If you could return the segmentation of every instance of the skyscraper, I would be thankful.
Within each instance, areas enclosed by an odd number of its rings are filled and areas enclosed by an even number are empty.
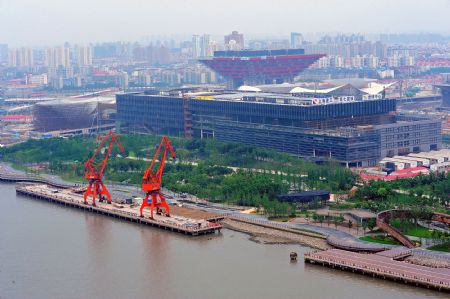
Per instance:
[[[193,35],[192,40],[192,57],[195,59],[199,57],[201,52],[200,40],[200,36],[198,35]]]
[[[17,49],[10,49],[8,52],[8,66],[13,67],[29,67],[33,66],[34,62],[33,51],[31,48],[21,48]]]
[[[77,62],[78,66],[88,66],[92,65],[92,48],[89,46],[81,46],[77,47]]]
[[[301,33],[293,32],[291,33],[290,42],[291,48],[298,48],[302,46],[304,41],[303,35]]]
[[[210,46],[210,36],[206,34],[205,34],[201,36],[200,41],[200,56],[203,57],[208,56],[212,56],[212,52]]]
[[[11,67],[16,67],[18,66],[17,55],[17,50],[15,49],[10,49],[8,52],[8,66]]]
[[[55,48],[49,48],[45,49],[44,58],[44,62],[45,66],[50,67],[60,67],[60,66],[65,68],[70,66],[70,49],[68,48],[62,47],[59,47]]]

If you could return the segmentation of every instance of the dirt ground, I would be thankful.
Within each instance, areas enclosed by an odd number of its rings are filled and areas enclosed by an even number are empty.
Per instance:
[[[214,213],[205,211],[198,209],[194,209],[185,207],[181,207],[174,205],[170,205],[171,214],[193,219],[199,219],[197,220],[204,219],[208,219],[217,217],[218,215]]]

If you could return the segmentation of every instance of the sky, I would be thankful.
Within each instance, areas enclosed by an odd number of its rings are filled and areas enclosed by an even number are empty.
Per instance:
[[[247,35],[288,36],[290,32],[339,32],[378,33],[425,32],[450,33],[450,0],[220,0],[0,0],[0,43],[7,43],[14,46],[33,46],[58,45],[67,41],[73,43],[83,43],[109,41],[136,41],[144,36],[165,35],[186,35],[206,33],[220,35],[237,30]]]

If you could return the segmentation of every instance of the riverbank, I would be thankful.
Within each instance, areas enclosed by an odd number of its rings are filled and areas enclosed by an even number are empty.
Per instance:
[[[237,231],[245,233],[251,236],[250,239],[252,241],[263,244],[297,244],[317,249],[323,250],[331,248],[327,243],[325,239],[317,238],[299,234],[269,228],[251,224],[233,220],[231,219],[225,219],[222,223],[224,228],[226,228]]]

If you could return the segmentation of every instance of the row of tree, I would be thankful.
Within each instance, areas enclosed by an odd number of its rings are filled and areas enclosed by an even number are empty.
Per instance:
[[[163,183],[166,187],[175,191],[188,193],[215,201],[226,202],[262,207],[269,214],[275,216],[292,214],[292,206],[277,201],[277,196],[290,190],[300,191],[306,189],[324,189],[336,192],[344,192],[350,189],[355,181],[352,172],[334,162],[318,165],[272,150],[234,143],[225,143],[212,140],[189,140],[181,138],[171,138],[179,163],[167,163]],[[10,147],[0,149],[0,154],[5,160],[21,166],[36,163],[47,163],[49,172],[62,175],[72,179],[83,180],[84,170],[84,162],[97,146],[95,138],[57,138],[41,140],[32,140]],[[142,180],[142,174],[149,163],[143,158],[152,158],[161,136],[153,135],[120,135],[121,141],[127,152],[123,157],[117,148],[113,149],[105,174],[105,179],[113,181],[140,184]],[[101,161],[103,155],[98,155],[97,164]]]

